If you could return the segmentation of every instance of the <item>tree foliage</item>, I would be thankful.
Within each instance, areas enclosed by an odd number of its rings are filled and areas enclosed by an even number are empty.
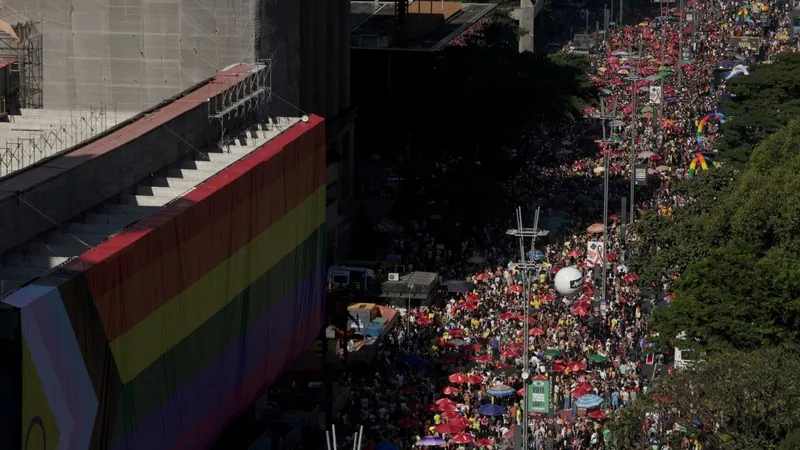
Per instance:
[[[729,120],[722,128],[723,135],[718,144],[723,159],[741,165],[747,162],[751,152],[758,143],[800,114],[800,55],[792,53],[778,55],[774,63],[755,67],[751,70],[749,75],[736,78],[728,83],[730,95],[723,103],[724,111]]]
[[[760,144],[753,152],[747,165],[738,175],[730,168],[714,169],[677,187],[676,194],[694,199],[686,205],[676,208],[671,218],[652,214],[644,217],[636,227],[640,237],[632,266],[646,283],[660,281],[662,276],[680,275],[679,279],[670,285],[675,294],[670,306],[656,313],[654,325],[667,343],[679,333],[686,332],[708,351],[728,348],[751,349],[766,345],[800,345],[800,285],[796,280],[800,279],[800,153],[796,150],[800,142],[800,121],[793,121]]]
[[[648,442],[654,437],[664,445],[669,440],[672,449],[679,448],[683,433],[677,430],[684,426],[686,434],[703,442],[706,448],[740,450],[758,450],[791,448],[799,439],[795,431],[800,425],[800,378],[791,375],[800,370],[800,359],[796,353],[776,348],[764,348],[747,352],[737,351],[712,355],[694,367],[657,380],[656,384],[629,407],[624,409],[621,417],[611,424],[612,448],[629,450],[651,448]],[[652,424],[652,414],[657,412],[662,416],[661,427],[645,428],[644,423]]]

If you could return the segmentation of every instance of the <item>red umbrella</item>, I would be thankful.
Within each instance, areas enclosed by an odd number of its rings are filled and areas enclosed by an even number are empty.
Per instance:
[[[419,318],[417,321],[418,324],[423,325],[428,325],[432,323],[432,322],[430,319],[426,318]]]
[[[476,303],[474,302],[479,302],[481,298],[478,295],[474,294],[470,294],[466,296],[466,301],[469,302]]]
[[[555,294],[551,293],[549,293],[544,295],[540,298],[540,302],[547,303],[554,301],[556,298]]]
[[[460,433],[453,435],[449,442],[455,443],[458,444],[466,444],[472,442],[474,438],[471,434],[465,433]]]
[[[451,423],[443,423],[434,427],[434,431],[441,434],[454,434],[459,433],[463,431],[464,427],[459,426]]]
[[[458,338],[463,337],[465,333],[463,329],[459,328],[453,328],[447,331],[447,333],[451,336],[449,337]]]
[[[483,382],[484,381],[484,377],[480,375],[472,375],[468,377],[468,383],[473,384],[479,384]]]
[[[506,320],[514,318],[518,317],[517,316],[516,314],[509,312],[504,312],[506,313],[502,313],[497,317],[502,320]]]
[[[485,273],[482,273],[475,276],[474,279],[478,281],[484,281],[489,279],[489,275]]]
[[[457,388],[449,386],[448,386],[443,389],[442,393],[445,395],[456,395],[460,393],[460,390]]]
[[[585,366],[582,364],[578,362],[570,362],[568,366],[569,370],[573,372],[576,372],[585,370]]]
[[[512,286],[508,288],[508,292],[513,293],[522,293],[524,289],[522,285],[512,285]]]
[[[536,327],[533,328],[529,330],[529,335],[534,336],[542,336],[546,334],[545,331],[540,328]]]
[[[461,304],[461,307],[470,311],[474,311],[478,307],[476,304],[468,302],[464,302],[466,303]]]
[[[584,396],[589,394],[591,391],[591,387],[586,388],[588,387],[581,385],[579,385],[579,386],[572,390],[571,395],[572,393],[572,397],[576,398],[576,399]]]
[[[417,421],[414,420],[409,418],[405,418],[407,419],[401,419],[398,423],[401,427],[408,428],[412,428],[416,426],[417,426]]]
[[[493,441],[483,438],[485,439],[480,439],[474,442],[475,447],[490,447],[494,445],[495,445]]]
[[[617,221],[619,220],[619,216],[616,214],[612,214],[608,217],[613,221]]]
[[[577,250],[572,250],[567,253],[567,256],[572,257],[580,257],[582,254],[583,253]]]
[[[535,318],[529,316],[528,319],[528,323],[533,324],[534,324],[537,322]],[[519,315],[518,318],[519,320],[523,321],[525,320],[524,315]]]
[[[451,421],[451,423],[461,427],[465,428],[470,425],[470,423],[469,419],[462,417],[457,417],[457,418]]]
[[[516,391],[516,394],[522,397],[524,397],[525,393],[525,389],[523,388],[521,388]]]
[[[491,362],[492,358],[488,355],[481,355],[476,358],[476,359],[477,362],[482,363],[487,363]]]
[[[588,413],[589,418],[590,417],[596,420],[603,420],[606,418],[606,414],[602,411],[598,410],[593,410]]]
[[[461,373],[454,373],[449,376],[448,379],[451,383],[458,384],[463,384],[467,382],[467,376]]]
[[[451,403],[443,403],[439,405],[437,409],[441,412],[456,411],[456,405]]]
[[[572,308],[572,313],[577,316],[582,317],[586,316],[590,312],[586,308],[579,305]]]
[[[441,406],[443,404],[448,404],[455,405],[455,402],[452,400],[448,398],[441,398],[437,400],[436,399],[435,403],[437,406]]]
[[[514,357],[518,356],[517,355],[517,353],[515,351],[511,350],[506,350],[500,354],[500,358],[503,359]]]
[[[456,419],[460,417],[459,416],[458,412],[454,411],[449,411],[451,412],[445,412],[441,414],[441,418],[447,421],[451,421]]]

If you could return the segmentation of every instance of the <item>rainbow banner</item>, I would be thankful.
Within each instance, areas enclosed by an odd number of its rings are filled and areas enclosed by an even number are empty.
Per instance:
[[[323,325],[326,187],[325,178],[325,127],[322,118],[312,116],[309,122],[297,124],[169,206],[95,248],[61,270],[7,297],[4,302],[20,310],[23,345],[22,434],[24,450],[85,449],[146,450],[207,448],[230,422],[243,413],[289,365],[311,345]]]

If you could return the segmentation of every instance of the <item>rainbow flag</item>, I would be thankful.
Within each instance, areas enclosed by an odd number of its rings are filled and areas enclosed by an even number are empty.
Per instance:
[[[312,116],[307,123],[299,123],[175,202],[86,253],[56,273],[22,289],[2,301],[19,310],[22,334],[22,447],[31,450],[107,448],[117,450],[206,448],[231,421],[240,415],[315,340],[323,324],[326,189],[325,176],[325,127],[322,118]]]

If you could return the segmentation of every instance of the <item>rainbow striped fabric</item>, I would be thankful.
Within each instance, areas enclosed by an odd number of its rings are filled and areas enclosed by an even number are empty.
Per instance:
[[[212,443],[224,427],[244,411],[315,340],[323,324],[324,303],[325,159],[325,126],[321,118],[312,116],[309,122],[297,124],[174,203],[90,251],[60,271],[14,293],[3,301],[20,310],[23,348],[22,429],[23,449],[109,449],[119,450],[204,448]]]

